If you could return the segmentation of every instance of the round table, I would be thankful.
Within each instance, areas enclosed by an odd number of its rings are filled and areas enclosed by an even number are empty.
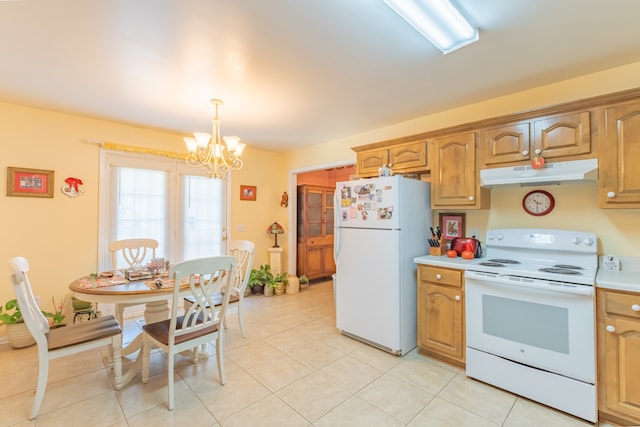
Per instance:
[[[172,296],[174,291],[173,287],[151,289],[144,281],[154,279],[137,280],[122,284],[94,287],[87,287],[83,285],[88,281],[102,280],[86,276],[75,280],[69,284],[69,288],[77,299],[89,302],[113,304],[146,304],[144,315],[146,323],[152,323],[168,319],[170,311],[168,301]],[[132,367],[123,375],[122,386],[126,385],[140,371],[142,361],[141,357],[142,351],[140,351]],[[131,355],[142,348],[142,332],[130,343],[122,349],[122,356]],[[189,294],[189,283],[180,286],[181,293]],[[122,314],[116,313],[116,319],[122,328],[124,328]],[[208,353],[200,355],[206,357]]]

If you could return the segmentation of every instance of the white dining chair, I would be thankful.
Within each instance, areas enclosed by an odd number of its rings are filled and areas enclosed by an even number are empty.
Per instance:
[[[233,283],[237,262],[234,256],[218,256],[184,261],[170,268],[169,279],[175,280],[171,308],[171,318],[163,321],[143,325],[142,374],[142,382],[147,384],[149,377],[149,368],[150,352],[153,347],[157,347],[167,353],[168,397],[168,406],[171,411],[174,407],[174,363],[175,355],[186,350],[192,350],[211,341],[215,341],[217,365],[220,383],[225,384],[222,344],[223,329],[220,324],[225,315],[231,293],[227,291],[219,306],[213,302],[214,295],[219,294],[223,287]],[[184,315],[178,315],[181,310],[178,303],[185,290],[180,287],[183,280],[189,283],[188,291],[194,302],[190,307],[184,309]],[[197,352],[193,351],[194,362],[197,362]]]
[[[133,268],[136,266],[143,266],[145,262],[150,262],[152,258],[156,258],[156,250],[159,245],[158,241],[154,239],[144,238],[134,238],[130,239],[125,239],[114,241],[109,244],[109,250],[112,256],[112,269],[115,271],[121,268],[118,264],[118,259],[122,258],[127,265],[122,268]],[[134,306],[140,304],[116,304],[115,309],[115,316],[121,326],[123,324],[124,311],[126,307]]]
[[[84,322],[50,330],[48,321],[39,309],[32,291],[28,275],[30,268],[28,261],[23,257],[14,257],[8,261],[12,270],[11,280],[22,315],[28,329],[36,341],[38,356],[38,372],[35,398],[29,419],[36,418],[43,400],[47,384],[49,367],[49,361],[55,359],[93,349],[108,346],[109,350],[109,358],[113,366],[115,388],[120,389],[122,385],[122,369],[121,356],[122,338],[121,329],[113,315],[104,316]]]
[[[233,240],[229,242],[229,249],[228,254],[235,257],[237,261],[236,267],[236,271],[231,289],[231,294],[229,302],[229,307],[236,307],[240,329],[243,337],[246,338],[246,331],[244,317],[244,297],[249,278],[255,252],[255,244],[247,240]],[[185,297],[184,305],[186,310],[192,302],[191,297]],[[223,294],[215,295],[214,302],[218,305],[222,300]],[[224,327],[227,328],[227,320],[225,316],[223,320]]]

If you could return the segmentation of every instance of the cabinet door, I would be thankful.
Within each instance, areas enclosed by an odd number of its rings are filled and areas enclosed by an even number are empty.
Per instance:
[[[389,162],[393,171],[398,172],[424,171],[429,169],[427,160],[427,145],[426,141],[421,141],[408,144],[404,144],[393,146],[389,148]]]
[[[605,121],[606,125],[604,146],[607,149],[602,152],[601,166],[599,170],[601,186],[600,191],[600,206],[606,208],[610,207],[621,208],[640,208],[640,175],[637,170],[640,159],[640,101],[635,101],[610,107],[605,110]]]
[[[471,208],[479,206],[477,198],[479,191],[477,187],[475,144],[475,133],[468,133],[433,139],[434,153],[434,165],[432,176],[432,207],[436,209],[451,207],[467,207]]]
[[[325,236],[332,236],[334,233],[334,189],[329,189],[324,191],[324,219],[323,217],[324,228],[323,232]]]
[[[484,130],[482,133],[480,150],[482,159],[482,163],[486,166],[525,161],[530,159],[530,154],[529,150],[530,142],[530,124],[527,122],[501,126]]]
[[[605,383],[600,386],[606,388],[606,408],[628,415],[636,423],[640,423],[640,321],[627,320],[615,318],[607,318],[604,325],[612,331],[605,331]]]
[[[464,349],[465,345],[463,325],[463,315],[464,311],[462,289],[434,284],[420,281],[418,285],[418,339],[420,347],[449,357],[464,363]]]
[[[382,149],[378,149],[368,150],[356,153],[356,171],[359,176],[370,176],[368,177],[378,176],[378,169],[384,165],[389,165],[389,151],[386,147]]]
[[[591,152],[591,138],[590,115],[589,111],[570,113],[551,116],[534,121],[534,137],[531,149],[533,155],[537,149],[541,150],[543,157],[547,159],[557,157],[587,154]]]

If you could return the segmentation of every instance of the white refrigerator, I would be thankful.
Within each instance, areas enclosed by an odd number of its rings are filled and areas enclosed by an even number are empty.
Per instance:
[[[334,253],[336,265],[336,324],[342,333],[397,355],[403,355],[416,347],[417,338],[416,299],[416,266],[412,259],[428,253],[427,231],[432,225],[432,214],[430,206],[430,185],[422,181],[395,176],[336,183]]]

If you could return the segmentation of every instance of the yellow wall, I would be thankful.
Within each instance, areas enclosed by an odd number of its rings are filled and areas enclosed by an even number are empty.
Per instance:
[[[42,298],[42,308],[50,311],[52,295],[58,301],[66,294],[69,281],[97,270],[99,146],[86,140],[100,140],[122,144],[183,153],[182,135],[0,102],[2,154],[0,161],[0,209],[2,221],[0,221],[0,284],[0,305],[14,297],[9,280],[10,271],[6,260],[15,256],[24,256],[30,261],[32,270],[31,279],[35,294]],[[280,207],[280,196],[286,189],[287,177],[282,154],[254,149],[249,145],[244,154],[245,169],[233,172],[231,188],[231,223],[230,238],[253,240],[257,247],[255,263],[268,263],[268,249],[274,240],[264,231],[275,218],[288,229],[285,209]],[[55,198],[6,197],[6,170],[8,166],[55,170]],[[83,179],[85,193],[82,197],[68,198],[60,190],[67,176]],[[257,202],[239,201],[239,185],[257,185]],[[237,231],[238,224],[246,224],[246,232]],[[4,328],[0,328],[0,335],[6,335]],[[285,238],[281,244],[287,251]]]

